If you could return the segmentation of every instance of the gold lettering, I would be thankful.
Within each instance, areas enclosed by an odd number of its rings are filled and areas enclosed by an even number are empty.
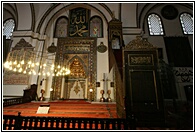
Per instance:
[[[75,24],[76,22],[76,18],[77,20],[76,16],[75,18],[71,20],[71,24]]]
[[[77,34],[80,36],[82,36],[83,33],[88,32],[88,30],[84,30],[86,27],[84,24],[81,29],[78,29],[78,25],[76,25],[76,29],[75,33],[70,34],[70,36],[73,36]]]
[[[81,16],[80,17],[80,21],[82,24],[85,23],[85,16]],[[82,22],[82,17],[83,17],[83,21]]]

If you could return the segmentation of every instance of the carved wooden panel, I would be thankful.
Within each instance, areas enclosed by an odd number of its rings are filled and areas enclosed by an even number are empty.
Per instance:
[[[164,112],[163,99],[160,81],[158,73],[158,52],[156,48],[145,39],[144,39],[137,35],[136,39],[132,40],[129,44],[126,45],[123,54],[124,52],[124,58],[125,72],[124,70],[125,77],[124,82],[125,80],[126,100],[126,116],[129,120],[134,115],[137,120],[137,124],[140,126],[159,126],[163,124],[164,124]]]

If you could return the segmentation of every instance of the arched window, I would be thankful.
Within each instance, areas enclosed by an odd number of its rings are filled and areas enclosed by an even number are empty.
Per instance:
[[[103,37],[103,23],[101,18],[97,16],[95,16],[91,18],[90,21],[90,37]]]
[[[58,19],[56,23],[55,32],[55,37],[67,37],[67,33],[68,19],[65,17],[62,17],[58,18]]]
[[[12,35],[15,25],[15,23],[13,19],[10,19],[6,21],[3,26],[3,35],[7,36],[6,37],[6,39],[10,39],[10,38]]]
[[[151,35],[164,35],[163,29],[160,17],[158,15],[154,14],[150,14],[148,17],[148,23],[150,34]]]
[[[184,13],[180,15],[180,19],[182,27],[184,34],[193,34],[193,19],[190,14],[186,13]]]

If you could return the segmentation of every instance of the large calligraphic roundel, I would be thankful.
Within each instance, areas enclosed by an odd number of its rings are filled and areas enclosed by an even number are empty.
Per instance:
[[[168,5],[164,7],[163,8],[161,11],[162,16],[166,19],[170,20],[175,19],[178,15],[178,11],[175,7],[171,5]]]

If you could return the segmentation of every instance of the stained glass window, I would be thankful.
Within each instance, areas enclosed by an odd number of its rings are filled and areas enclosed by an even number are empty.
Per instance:
[[[63,17],[62,17],[58,19],[56,23],[55,32],[55,37],[67,37],[67,30],[68,22],[67,18]]]
[[[193,19],[190,14],[186,13],[184,13],[180,15],[180,19],[182,27],[184,34],[193,34]]]
[[[15,25],[15,23],[13,19],[10,19],[6,21],[3,26],[3,35],[7,36],[6,37],[6,39],[10,39],[10,38],[12,35]]]
[[[163,29],[160,17],[158,15],[154,14],[150,14],[148,17],[148,23],[150,34],[151,35],[164,35]]]
[[[90,21],[90,37],[103,37],[103,26],[102,19],[99,17],[97,16],[95,16],[91,18]]]

